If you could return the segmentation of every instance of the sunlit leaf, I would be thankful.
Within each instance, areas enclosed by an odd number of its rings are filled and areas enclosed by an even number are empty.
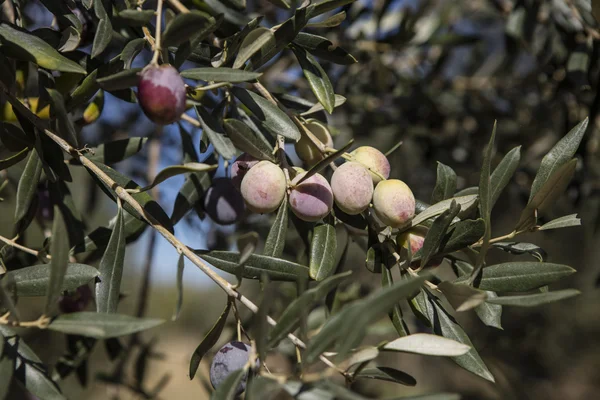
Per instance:
[[[577,214],[569,214],[571,215],[564,216],[553,220],[545,224],[538,228],[538,230],[548,230],[568,227],[579,226],[581,225],[581,219],[577,217]]]
[[[223,67],[217,68],[212,68],[209,67],[205,68],[194,68],[181,71],[181,77],[189,79],[216,82],[226,82],[235,83],[253,81],[262,75],[261,73]]]
[[[446,338],[435,335],[422,333],[418,333],[396,339],[380,347],[381,350],[403,352],[427,355],[440,356],[459,356],[464,354],[471,350],[469,346],[451,339]]]
[[[579,295],[580,291],[573,289],[564,289],[566,290],[553,291],[542,293],[526,295],[506,296],[491,298],[485,301],[494,304],[508,306],[533,307],[569,298]]]
[[[303,48],[294,46],[293,50],[297,58],[305,76],[313,93],[328,113],[332,114],[335,104],[335,95],[333,87],[326,72],[310,53],[306,52]]]

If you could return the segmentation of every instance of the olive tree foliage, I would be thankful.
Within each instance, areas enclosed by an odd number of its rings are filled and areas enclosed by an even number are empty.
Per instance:
[[[578,295],[575,289],[551,290],[547,286],[575,272],[572,267],[545,261],[545,252],[533,244],[517,241],[520,234],[578,226],[580,221],[575,214],[540,223],[567,187],[577,168],[576,152],[588,127],[587,117],[569,127],[541,160],[523,210],[509,233],[497,233],[491,223],[491,211],[520,164],[520,145],[497,156],[496,125],[491,122],[481,155],[479,186],[457,190],[457,174],[451,166],[439,163],[432,195],[415,201],[409,188],[358,157],[352,138],[335,126],[336,114],[359,128],[374,113],[381,116],[371,128],[378,129],[396,113],[419,113],[419,99],[428,100],[422,110],[434,109],[444,116],[478,114],[464,88],[503,90],[502,77],[478,81],[477,69],[469,68],[472,78],[452,81],[458,89],[436,99],[422,92],[408,96],[401,88],[420,91],[419,81],[439,75],[455,46],[477,46],[482,37],[446,29],[453,7],[392,8],[393,2],[383,1],[376,10],[350,0],[329,0],[299,3],[279,0],[260,5],[242,0],[166,1],[100,0],[38,2],[53,19],[50,27],[35,28],[27,15],[28,1],[3,0],[0,28],[0,86],[4,112],[0,133],[0,195],[17,199],[15,209],[1,208],[15,217],[11,237],[0,237],[0,399],[14,380],[39,399],[62,399],[61,381],[75,372],[83,385],[87,382],[87,360],[102,341],[116,365],[136,346],[140,351],[134,378],[120,372],[98,378],[149,398],[157,397],[167,381],[145,382],[145,365],[153,355],[152,343],[144,343],[137,334],[166,322],[149,317],[118,314],[126,247],[148,229],[165,238],[181,255],[172,263],[181,302],[185,258],[201,270],[225,292],[226,308],[195,349],[190,349],[190,376],[193,380],[202,359],[211,356],[229,317],[237,321],[239,338],[251,345],[246,365],[227,376],[211,395],[216,399],[234,399],[243,380],[248,400],[283,392],[294,398],[368,398],[350,389],[356,380],[375,379],[411,386],[417,381],[407,373],[381,363],[380,356],[393,351],[451,358],[461,368],[493,383],[495,377],[454,315],[474,311],[485,325],[501,329],[502,307],[532,307]],[[169,64],[186,80],[186,113],[177,118],[181,135],[182,161],[161,170],[144,187],[112,166],[145,150],[147,138],[131,137],[88,147],[81,128],[98,122],[107,92],[124,102],[137,103],[139,79],[150,69]],[[537,63],[560,64],[567,75],[584,87],[591,67],[591,49],[598,34],[590,5],[569,3],[567,7],[541,5],[554,23],[540,27],[528,22],[534,13],[529,2],[482,2],[505,26],[513,41],[526,41],[539,50]],[[266,166],[283,179],[283,197],[261,217],[270,226],[265,235],[252,230],[247,220],[236,233],[237,249],[194,249],[181,242],[175,233],[187,214],[232,224],[258,209],[252,199],[257,183],[244,180],[236,186],[233,169]],[[356,163],[357,173],[374,179],[374,201],[350,216],[333,203],[328,181],[343,161]],[[69,187],[74,169],[87,171],[101,192],[117,204],[117,214],[102,226],[91,226],[76,205]],[[41,360],[20,336],[29,329],[63,332],[68,344],[66,351],[52,366]],[[161,183],[176,175],[186,175],[170,214],[165,213],[154,193]],[[272,375],[262,363],[271,352],[280,352],[297,362],[290,376]],[[44,312],[35,320],[20,319],[19,298],[45,297]],[[370,326],[388,318],[391,335],[376,345],[364,343]],[[228,166],[231,181],[216,183],[215,172],[220,161],[230,164],[242,153],[258,163]],[[394,219],[385,209],[403,189],[410,204],[406,218]],[[485,261],[492,248],[532,258],[496,264]],[[347,269],[347,249],[352,239],[362,245],[366,259]],[[367,293],[354,290],[363,268],[382,282]],[[47,228],[47,238],[38,244],[23,240],[35,223]],[[240,292],[247,280],[260,280],[262,295],[251,299]],[[397,57],[411,57],[425,63],[420,73],[401,67]],[[132,67],[135,58],[149,52],[153,56],[146,67]],[[301,208],[306,196],[326,204],[326,208]],[[410,332],[407,321],[424,323],[429,333]],[[394,88],[383,98],[372,98],[372,87]],[[387,29],[386,39],[370,38],[369,30]],[[333,36],[348,44],[357,56],[331,42]],[[292,145],[303,163],[294,166],[290,156]],[[250,321],[239,319],[242,307],[255,315]],[[234,285],[216,273],[216,269],[230,273]],[[391,158],[397,145],[378,149]],[[147,102],[162,99],[157,96],[139,101],[148,115]],[[239,188],[246,204],[232,202]],[[550,43],[563,51],[543,54]],[[281,79],[282,70],[302,77]],[[502,105],[501,95],[485,104]],[[198,149],[191,138],[201,131]],[[96,310],[85,308],[93,295]],[[401,188],[383,194],[383,186]],[[438,394],[440,399],[457,398],[451,394]],[[270,181],[256,169],[259,181]],[[293,288],[293,299],[281,293]],[[167,98],[162,108],[175,107]],[[319,184],[325,192],[312,192]]]

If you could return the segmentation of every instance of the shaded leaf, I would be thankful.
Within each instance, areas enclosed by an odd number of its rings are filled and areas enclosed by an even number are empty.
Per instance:
[[[303,32],[299,32],[293,41],[293,43],[303,48],[316,57],[341,65],[348,65],[358,62],[355,58],[345,50],[340,47],[335,46],[330,40],[324,37]]]
[[[69,238],[67,230],[66,223],[63,213],[60,207],[56,205],[54,207],[54,219],[52,229],[50,248],[50,253],[52,257],[50,267],[51,268],[46,299],[45,314],[49,315],[53,314],[58,304],[58,300],[61,294],[65,276],[68,268],[69,256]]]
[[[462,249],[475,243],[481,239],[485,230],[485,222],[480,218],[476,220],[466,220],[458,222],[451,226],[450,231],[444,239],[441,251],[446,254]]]
[[[457,205],[461,205],[461,210],[465,211],[477,203],[478,195],[467,195],[444,200],[440,202],[430,206],[415,216],[412,221],[411,226],[416,226],[429,219],[437,216],[441,214],[446,210],[450,208],[452,201],[456,201]]]
[[[162,35],[162,47],[176,46],[184,42],[193,37],[198,42],[204,39],[209,32],[203,33],[201,38],[196,37],[200,31],[205,31],[208,26],[214,24],[214,18],[211,19],[210,15],[200,11],[192,10],[191,12],[178,14],[166,28]]]
[[[506,296],[491,298],[485,301],[494,304],[508,306],[533,307],[569,298],[579,295],[580,291],[573,289],[567,289],[563,290],[542,293],[527,295]]]
[[[111,75],[100,78],[99,77],[96,81],[100,88],[109,91],[115,91],[129,88],[133,86],[137,86],[139,82],[140,77],[139,75],[143,68],[129,68],[131,69],[126,69]]]
[[[312,55],[306,52],[303,48],[294,46],[292,48],[297,58],[305,76],[313,93],[328,113],[332,114],[335,104],[335,95],[333,87],[325,71]]]
[[[324,108],[322,104],[318,102],[311,107],[311,108],[306,111],[301,113],[300,115],[304,117],[305,117],[314,113],[324,110]],[[336,94],[335,93],[334,100],[334,108],[338,107],[342,105],[346,102],[346,98],[343,96]]]
[[[101,339],[111,338],[131,334],[152,328],[165,322],[159,319],[143,318],[137,318],[126,315],[110,313],[82,312],[75,312],[77,313],[64,314],[57,317],[49,324],[48,329],[69,334],[79,335]]]
[[[309,273],[311,278],[317,281],[321,281],[330,276],[335,272],[336,264],[337,238],[333,218],[328,218],[324,223],[314,227],[310,250]]]
[[[213,326],[205,336],[199,345],[195,350],[190,361],[189,372],[190,380],[194,378],[201,361],[204,356],[218,341],[224,328],[233,302],[228,299],[227,305]]]
[[[19,221],[26,216],[32,202],[37,194],[37,186],[41,177],[42,167],[42,163],[37,153],[38,152],[31,152],[31,154],[19,181],[16,198],[15,221]]]
[[[240,68],[255,54],[263,49],[273,48],[276,44],[275,36],[272,30],[264,27],[257,27],[246,36],[242,42],[233,65],[233,68]],[[258,57],[262,58],[267,55],[262,54]]]
[[[307,28],[329,28],[339,26],[346,18],[346,14],[345,10],[335,14],[321,21],[317,22],[312,22],[307,24]]]
[[[509,253],[517,255],[528,254],[534,257],[541,262],[545,260],[547,255],[545,251],[540,247],[536,245],[531,243],[519,242],[495,242],[492,246],[503,250]]]
[[[159,184],[172,177],[182,174],[196,172],[206,172],[216,170],[218,166],[216,165],[211,165],[203,163],[191,162],[181,165],[173,165],[165,168],[158,173],[154,179],[151,184],[139,190],[143,192],[150,190]]]
[[[265,128],[275,136],[280,135],[297,142],[300,138],[300,133],[297,127],[285,113],[275,105],[263,97],[253,92],[241,88],[233,87],[232,92],[262,123]]]
[[[405,322],[404,322],[401,308],[399,304],[395,304],[391,310],[388,315],[396,331],[400,337],[408,336],[409,332]],[[382,287],[387,287],[393,285],[393,278],[391,270],[386,267],[382,268]]]
[[[123,208],[119,206],[114,227],[108,245],[100,262],[99,268],[100,276],[99,282],[96,283],[96,304],[97,312],[102,313],[116,313],[120,295],[120,289],[124,266],[126,245],[124,225]]]
[[[460,207],[456,202],[452,202],[449,209],[445,211],[435,219],[425,238],[421,250],[420,248],[421,256],[420,268],[425,267],[430,260],[437,252],[440,247],[448,229],[453,220],[458,214],[460,211]]]
[[[211,143],[219,154],[226,160],[232,159],[236,154],[236,149],[230,138],[226,136],[224,130],[212,116],[201,106],[196,106],[195,109],[199,119],[202,124],[203,130],[207,135]]]
[[[143,26],[147,24],[155,18],[155,10],[141,10],[125,9],[117,13],[116,17],[131,26]]]
[[[124,69],[130,69],[133,61],[138,54],[145,48],[147,42],[145,38],[138,38],[130,41],[126,44],[121,53],[119,57],[121,61],[123,61],[124,65]]]
[[[490,209],[494,206],[504,189],[507,185],[514,174],[520,161],[520,152],[521,146],[517,146],[507,153],[492,173],[490,179]]]
[[[308,268],[302,265],[282,259],[260,255],[252,254],[243,267],[242,276],[247,279],[260,279],[261,274],[266,273],[269,279],[275,281],[295,281],[299,279],[306,279],[308,276]],[[239,264],[240,253],[236,252],[218,251],[195,251],[201,258],[210,263],[217,268],[235,275]]]
[[[225,82],[236,83],[254,81],[263,74],[261,73],[223,67],[217,68],[204,67],[206,68],[194,68],[181,71],[180,75],[184,78],[196,80],[199,80],[215,82]]]
[[[280,317],[276,326],[271,330],[269,340],[269,345],[274,346],[288,334],[296,329],[301,319],[305,312],[313,307],[315,303],[320,301],[350,275],[352,271],[348,271],[344,273],[335,275],[325,279],[315,287],[306,291],[288,305]]]
[[[113,164],[124,160],[140,152],[148,139],[147,137],[134,137],[130,138],[112,141],[101,144],[95,148],[93,153],[86,153],[86,157],[92,160],[105,164]]]
[[[475,308],[475,311],[480,320],[487,326],[493,327],[499,329],[503,329],[501,325],[502,309],[502,305],[493,304],[486,301]],[[488,301],[499,296],[493,291],[486,291]]]
[[[452,168],[439,162],[438,161],[437,170],[437,175],[436,184],[434,188],[431,200],[431,203],[434,204],[452,197],[456,191],[456,184],[457,178],[456,174]]]
[[[467,285],[455,284],[445,281],[438,284],[438,287],[455,310],[459,312],[466,311],[476,307],[483,303],[486,300],[487,296],[486,292],[479,290]]]
[[[361,378],[382,380],[402,384],[408,386],[415,386],[417,382],[414,378],[406,373],[392,368],[386,367],[378,367],[374,368],[368,368],[364,369],[354,376],[355,379],[361,379]]]
[[[544,156],[532,185],[529,200],[530,204],[538,192],[555,172],[565,164],[569,162],[574,155],[587,129],[589,120],[587,117],[577,125],[568,133]]]
[[[107,12],[104,7],[103,1],[98,0],[94,2],[94,11],[99,20],[99,22],[96,29],[91,52],[91,57],[94,58],[102,54],[109,44],[112,39],[113,32],[109,14]],[[110,9],[108,11],[112,13]]]
[[[284,198],[279,208],[274,222],[270,229],[264,246],[263,255],[273,257],[280,257],[283,253],[287,231],[288,223],[288,203],[287,198]]]
[[[63,97],[57,90],[51,89],[46,89],[49,96],[50,101],[54,114],[58,121],[57,128],[57,133],[71,145],[78,148],[77,134],[75,128],[66,111]]]
[[[184,254],[180,254],[179,259],[178,257],[176,286],[177,290],[177,297],[175,311],[172,318],[172,321],[176,321],[179,317],[181,309],[183,302],[183,275],[185,263],[185,259],[183,255]]]
[[[264,140],[259,139],[251,129],[245,124],[239,120],[230,118],[228,119],[224,119],[223,124],[228,136],[236,148],[258,159],[263,160],[275,161],[272,150]]]
[[[29,148],[25,148],[23,149],[17,153],[6,158],[0,160],[0,171],[1,171],[10,167],[20,162],[26,158],[30,151],[30,149]]]

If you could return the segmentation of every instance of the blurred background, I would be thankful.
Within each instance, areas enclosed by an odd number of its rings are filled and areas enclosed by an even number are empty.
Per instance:
[[[599,29],[589,1],[579,0],[360,0],[343,8],[348,16],[340,26],[328,29],[312,28],[306,31],[325,36],[354,56],[358,63],[340,65],[321,59],[338,93],[347,99],[332,115],[320,115],[330,126],[337,147],[354,138],[357,146],[369,144],[385,152],[402,141],[402,145],[390,156],[392,176],[406,181],[419,199],[428,202],[435,183],[437,160],[452,167],[459,175],[458,190],[477,185],[484,146],[497,119],[496,162],[513,147],[522,145],[521,167],[493,211],[493,236],[511,232],[528,197],[530,186],[543,155],[576,124],[589,115],[590,125],[577,155],[580,163],[569,190],[543,220],[578,212],[584,226],[522,236],[522,241],[535,243],[547,252],[547,261],[567,264],[579,271],[562,284],[583,291],[580,297],[533,309],[505,308],[500,329],[485,326],[471,311],[456,315],[496,378],[496,386],[461,369],[450,360],[407,355],[382,360],[383,365],[395,366],[415,377],[418,385],[409,388],[380,382],[358,388],[363,394],[395,396],[443,391],[462,393],[464,399],[595,399],[600,388],[600,331],[598,277],[600,207],[599,174]],[[184,271],[184,302],[180,317],[134,339],[152,346],[150,352],[136,350],[123,365],[109,359],[110,352],[99,342],[86,369],[87,387],[81,385],[81,374],[71,374],[62,386],[69,399],[143,398],[130,389],[109,384],[115,375],[128,376],[132,383],[142,375],[148,391],[170,376],[160,398],[203,399],[209,396],[205,382],[208,356],[201,364],[199,376],[190,382],[188,370],[190,356],[225,305],[226,297],[190,263]],[[152,175],[166,166],[181,163],[181,142],[177,124],[158,130],[141,112],[138,106],[107,94],[101,119],[81,131],[87,145],[93,146],[106,141],[135,136],[150,137],[142,153],[114,166],[143,186]],[[172,319],[176,299],[177,252],[166,242],[147,231],[127,249],[127,266],[120,312]],[[176,227],[176,235],[186,244],[197,249],[235,249],[237,235],[255,230],[266,238],[271,218],[249,216],[236,227],[221,227],[192,211]],[[107,225],[117,209],[95,186],[85,171],[73,167],[74,181],[70,187],[89,229]],[[275,93],[287,93],[315,101],[291,52],[286,51],[265,67],[261,82]],[[45,359],[56,363],[65,347],[63,335],[27,331],[24,338]],[[362,291],[377,288],[380,278],[364,269],[362,243],[352,240],[343,268],[361,274]],[[248,15],[264,14],[264,26],[274,26],[288,16],[268,2],[248,0]],[[184,178],[179,175],[162,184],[154,195],[169,215]],[[32,29],[51,26],[53,18],[38,1],[29,1],[24,8]],[[10,237],[15,191],[5,191],[0,206],[0,234]],[[394,336],[387,321],[381,321],[366,341],[374,343]],[[36,299],[21,302],[24,318],[38,316],[44,304]],[[285,355],[274,355],[267,361],[276,372],[291,368]],[[508,255],[496,249],[489,252],[490,261],[528,259],[526,255]],[[285,257],[302,261],[302,251],[291,238]],[[44,228],[28,230],[27,243],[42,243]],[[133,66],[145,66],[152,55],[145,51],[138,56]],[[243,291],[257,299],[257,287],[244,281]],[[284,303],[291,289],[283,284],[276,300]],[[198,145],[202,133],[183,123]],[[221,344],[234,336],[234,325],[222,336]],[[215,104],[215,93],[201,100],[209,107]],[[415,332],[423,328],[409,317],[409,327]],[[14,398],[27,398],[17,386],[12,391]],[[19,179],[19,167],[10,169],[9,178]],[[140,300],[148,282],[146,305]],[[155,1],[146,1],[144,8],[153,8]],[[223,166],[216,175],[227,174]]]

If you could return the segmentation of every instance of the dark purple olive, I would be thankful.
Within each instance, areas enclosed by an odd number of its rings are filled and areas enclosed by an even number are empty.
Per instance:
[[[70,313],[79,312],[83,311],[87,307],[91,300],[93,296],[92,291],[88,285],[84,285],[73,291],[75,292],[64,294],[59,300],[59,306],[62,313]]]
[[[166,64],[159,66],[148,66],[141,72],[138,87],[138,100],[146,116],[152,121],[158,124],[167,125],[177,121],[185,111],[186,99],[186,93],[185,84],[178,71],[173,67]]]
[[[212,386],[216,389],[220,385],[233,373],[243,368],[248,363],[251,347],[251,346],[239,341],[233,341],[224,345],[216,354],[213,359],[210,369],[210,378]],[[242,379],[237,389],[237,395],[241,394],[246,389],[247,373]],[[257,369],[261,364],[257,359],[256,364]]]

